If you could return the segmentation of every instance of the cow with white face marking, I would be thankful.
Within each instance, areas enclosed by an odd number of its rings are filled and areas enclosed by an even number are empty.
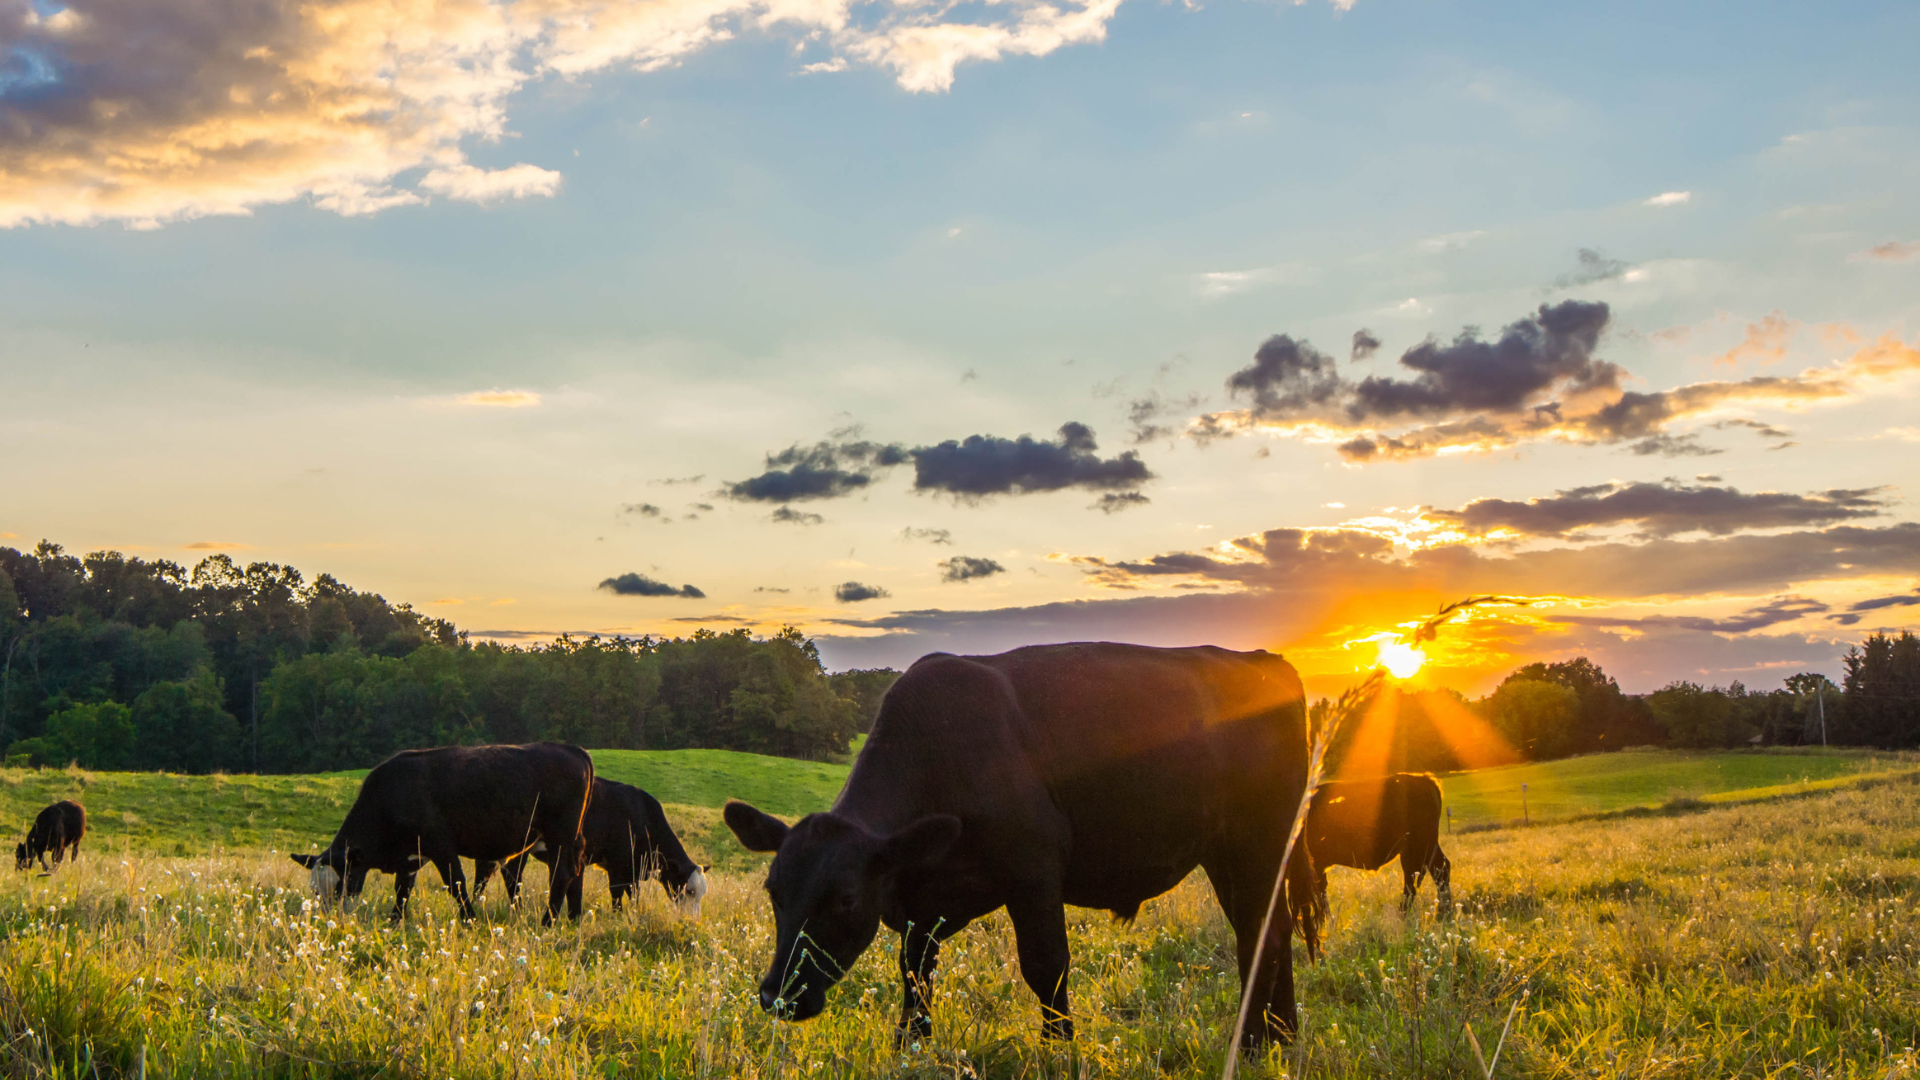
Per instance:
[[[580,918],[584,845],[581,828],[592,792],[594,776],[591,757],[579,747],[559,742],[402,751],[371,769],[333,842],[320,854],[290,856],[308,869],[313,890],[327,900],[360,895],[367,872],[377,870],[396,876],[394,920],[402,919],[417,873],[425,864],[434,866],[466,919],[474,916],[459,858],[496,861],[514,858],[542,841],[555,851],[546,922],[550,923],[565,897],[572,918]]]
[[[691,859],[667,821],[662,804],[645,790],[596,776],[583,830],[587,862],[601,867],[608,873],[612,907],[618,912],[636,884],[655,876],[683,915],[698,919],[707,886],[705,869]],[[539,842],[528,852],[502,864],[476,862],[473,894],[479,896],[498,867],[510,899],[516,899],[528,856],[551,866],[551,849]]]
[[[1236,934],[1240,975],[1253,1001],[1245,1041],[1289,1040],[1297,1027],[1289,940],[1297,917],[1311,949],[1315,942],[1310,900],[1311,868],[1300,849],[1286,866],[1285,902],[1266,920],[1308,768],[1304,698],[1296,671],[1279,656],[1206,647],[1165,649],[1100,642],[1031,647],[993,656],[930,655],[916,662],[889,690],[867,741],[834,807],[790,825],[741,802],[727,803],[724,819],[746,849],[776,853],[765,883],[774,914],[774,952],[759,997],[765,1011],[803,1021],[825,1009],[828,991],[855,963],[883,925],[901,935],[902,1039],[930,1035],[929,984],[942,940],[1002,906],[1011,917],[1021,974],[1042,1002],[1044,1035],[1069,1038],[1067,905],[1108,910],[1123,920],[1203,866]]]

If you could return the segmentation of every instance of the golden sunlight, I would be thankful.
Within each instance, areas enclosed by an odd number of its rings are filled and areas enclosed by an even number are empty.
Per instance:
[[[1417,673],[1424,664],[1427,658],[1423,651],[1402,641],[1381,642],[1378,648],[1378,663],[1397,679],[1407,679]]]

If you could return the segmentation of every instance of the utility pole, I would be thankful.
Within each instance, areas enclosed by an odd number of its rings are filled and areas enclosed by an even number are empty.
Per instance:
[[[1522,786],[1523,802],[1523,823],[1530,824],[1530,815],[1527,798],[1528,784],[1523,782]]]

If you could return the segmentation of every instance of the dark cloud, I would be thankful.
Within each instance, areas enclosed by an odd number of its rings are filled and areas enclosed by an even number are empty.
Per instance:
[[[965,500],[998,494],[1044,492],[1070,488],[1133,488],[1155,476],[1133,450],[1110,458],[1100,458],[1094,434],[1086,425],[1071,421],[1060,428],[1058,441],[1040,441],[1025,435],[1015,439],[975,435],[909,451],[915,465],[915,490],[944,492]]]
[[[603,580],[597,587],[624,596],[704,598],[706,593],[689,583],[677,588],[643,574],[630,572]]]
[[[1789,430],[1755,420],[1743,418],[1735,418],[1716,422],[1709,426],[1718,429],[1724,429],[1734,427],[1742,427],[1752,430],[1758,437],[1772,439],[1790,439],[1793,433]]]
[[[1597,251],[1583,248],[1579,250],[1577,257],[1578,266],[1575,270],[1556,279],[1555,286],[1562,289],[1578,287],[1617,279],[1625,275],[1632,267],[1626,262],[1606,257]]]
[[[777,523],[788,523],[802,525],[815,525],[823,523],[825,519],[821,514],[793,510],[790,506],[782,505],[774,510],[770,516],[770,520]]]
[[[717,615],[675,617],[669,621],[678,623],[703,624],[721,624],[750,625],[754,620],[737,616]]]
[[[786,594],[791,592],[790,588],[784,587],[776,587],[760,586],[752,590],[756,593],[781,594]]]
[[[843,496],[862,490],[873,481],[877,473],[907,461],[907,450],[896,444],[880,444],[864,440],[845,438],[835,441],[821,441],[807,448],[796,445],[766,456],[766,469],[758,476],[724,485],[724,494],[741,501],[786,502]]]
[[[1350,362],[1357,362],[1369,359],[1382,347],[1382,341],[1369,330],[1362,328],[1354,332],[1351,339]]]
[[[1617,525],[1636,525],[1642,535],[1661,537],[1695,531],[1724,535],[1742,530],[1800,527],[1878,516],[1888,503],[1877,496],[1880,489],[1837,489],[1804,495],[1771,492],[1745,493],[1731,487],[1644,482],[1627,484],[1607,484],[1558,492],[1552,497],[1526,500],[1477,499],[1458,510],[1431,510],[1431,517],[1449,521],[1476,535],[1503,529],[1529,536],[1560,537],[1582,530]]]
[[[1611,314],[1607,304],[1568,300],[1556,305],[1542,305],[1534,315],[1508,325],[1497,341],[1483,341],[1473,329],[1465,330],[1446,346],[1430,340],[1402,354],[1399,365],[1416,373],[1410,380],[1372,375],[1355,386],[1345,410],[1351,419],[1439,416],[1458,411],[1477,410],[1509,411],[1532,403],[1538,395],[1548,392],[1580,392],[1617,386],[1622,369],[1593,355]]]
[[[1005,567],[993,559],[964,556],[956,556],[936,564],[942,568],[942,580],[946,582],[962,582],[989,577],[996,574],[1005,572]]]
[[[1846,612],[1827,616],[1829,619],[1845,626],[1857,625],[1864,617],[1864,613],[1894,607],[1920,606],[1920,587],[1917,587],[1913,592],[1869,599],[1850,605]]]
[[[902,529],[901,537],[906,540],[924,540],[936,545],[951,545],[952,541],[950,529],[922,528],[908,526]]]
[[[1102,494],[1100,498],[1090,505],[1088,509],[1098,509],[1105,513],[1110,514],[1135,507],[1149,504],[1152,500],[1142,493],[1135,491],[1109,492]]]
[[[1196,394],[1190,394],[1182,398],[1169,398],[1155,390],[1143,397],[1133,400],[1128,404],[1128,419],[1134,444],[1138,444],[1177,435],[1184,423],[1184,416],[1199,405],[1201,398]],[[1160,421],[1175,416],[1183,417],[1182,425],[1165,424]]]
[[[667,478],[662,478],[649,481],[651,485],[673,486],[697,483],[705,479],[705,473],[685,477]]]
[[[886,589],[857,582],[849,581],[835,587],[834,594],[836,600],[843,603],[850,603],[889,597],[890,593]]]
[[[704,512],[710,512],[716,508],[711,504],[703,502],[696,502],[688,504],[692,509]]]
[[[635,504],[626,504],[622,507],[623,513],[636,514],[644,517],[655,518],[660,518],[663,513],[662,508],[656,505],[648,503],[639,503]]]
[[[1711,456],[1725,452],[1722,448],[1712,447],[1702,444],[1697,434],[1674,435],[1663,433],[1645,438],[1628,446],[1634,455],[1643,456],[1659,455],[1665,457],[1698,456]]]
[[[1672,628],[1726,634],[1744,634],[1828,611],[1829,605],[1805,597],[1788,596],[1725,618],[1656,615],[1634,618],[1614,618],[1605,616],[1569,615],[1554,616],[1554,622],[1593,627],[1644,630],[1651,628]]]
[[[1256,350],[1254,364],[1231,375],[1226,382],[1230,394],[1251,396],[1256,414],[1269,417],[1291,416],[1332,402],[1350,392],[1350,386],[1340,376],[1333,358],[1315,349],[1308,343],[1282,334],[1271,337]]]

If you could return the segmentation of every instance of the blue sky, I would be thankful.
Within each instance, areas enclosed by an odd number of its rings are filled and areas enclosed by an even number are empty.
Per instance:
[[[208,39],[201,0],[136,3],[0,4],[0,453],[15,462],[0,532],[189,561],[214,548],[330,572],[478,630],[520,635],[802,624],[839,664],[901,663],[932,647],[980,650],[1081,635],[1284,649],[1333,680],[1367,659],[1346,644],[1431,609],[1457,584],[1551,599],[1470,633],[1450,677],[1474,685],[1531,656],[1591,652],[1635,690],[1680,677],[1760,684],[1835,660],[1864,631],[1910,625],[1902,598],[1920,576],[1920,543],[1910,536],[1920,309],[1920,86],[1909,60],[1920,17],[1912,5],[1731,5],[1209,4],[861,6],[712,3],[435,5],[432,25],[383,0],[344,0],[328,10],[259,0]],[[1584,392],[1556,382],[1494,420],[1463,406],[1357,421],[1348,392],[1368,375],[1406,381],[1405,350],[1477,327],[1479,340],[1569,301],[1607,306],[1594,358],[1619,369],[1586,405],[1709,382],[1712,400],[1629,437],[1568,426],[1521,433],[1528,410]],[[1070,420],[1092,428],[1095,463],[1132,451],[1152,478],[1127,488],[1091,480],[967,499],[913,482],[915,463],[872,469],[857,492],[778,505],[728,494],[784,448],[1052,438]],[[1225,383],[1279,333],[1337,360],[1344,413],[1266,410]],[[1353,548],[1301,579],[1264,546],[1218,546],[1279,528],[1401,540],[1390,552]],[[1436,523],[1481,498],[1583,513],[1574,530],[1450,534]],[[1480,436],[1390,461],[1336,452],[1364,429],[1375,441],[1481,418]],[[1780,573],[1661,578],[1678,559],[1732,565],[1743,542]],[[699,587],[702,598],[623,595],[595,584],[628,572]],[[1869,530],[1803,567],[1779,552],[1833,528]],[[1649,526],[1639,498],[1734,515]],[[1492,562],[1463,576],[1414,559],[1438,547]],[[1140,569],[1152,555],[1210,553],[1192,574]],[[938,564],[960,554],[1003,569],[956,582]],[[1236,436],[1196,440],[1198,418],[1232,413]],[[944,57],[988,41],[1004,54],[959,62],[943,90]],[[1727,386],[1823,373],[1758,398]],[[1382,342],[1372,360],[1347,360],[1360,328]],[[856,603],[832,598],[850,580],[889,594]],[[1088,508],[1120,490],[1143,496],[1110,513]],[[342,121],[338,100],[386,102]]]

